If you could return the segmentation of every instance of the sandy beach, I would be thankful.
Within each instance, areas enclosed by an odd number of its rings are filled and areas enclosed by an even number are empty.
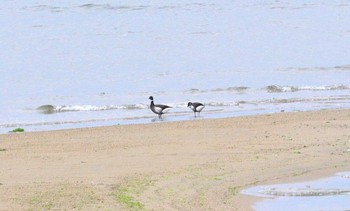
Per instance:
[[[0,135],[0,210],[249,210],[255,198],[238,194],[242,189],[256,185],[298,181],[332,175],[337,172],[350,170],[350,127],[350,110],[326,110],[322,111],[301,112],[219,119],[198,119],[191,121],[168,122],[134,125],[119,125],[108,127],[77,129],[57,131]]]

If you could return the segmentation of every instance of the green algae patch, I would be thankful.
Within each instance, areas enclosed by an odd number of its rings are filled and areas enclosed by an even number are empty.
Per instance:
[[[114,190],[114,195],[117,202],[131,210],[147,210],[144,204],[137,199],[146,189],[154,184],[154,181],[151,180],[147,178],[144,178],[140,179],[133,179],[124,181],[124,182],[117,186],[115,192]]]

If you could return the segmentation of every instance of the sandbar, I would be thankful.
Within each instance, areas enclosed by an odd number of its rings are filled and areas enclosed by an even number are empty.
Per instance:
[[[350,109],[283,113],[219,119],[197,119],[189,121],[151,123],[147,124],[125,125],[40,132],[30,132],[0,135],[0,210],[250,210],[257,198],[240,194],[241,190],[251,186],[287,182],[294,182],[328,176],[337,172],[350,170]]]

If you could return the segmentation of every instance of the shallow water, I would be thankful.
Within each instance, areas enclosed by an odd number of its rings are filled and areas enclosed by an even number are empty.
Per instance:
[[[161,1],[129,1],[123,4],[108,0],[95,2],[75,1],[22,0],[22,1],[2,1],[0,9],[1,38],[0,71],[0,134],[21,126],[28,131],[34,131],[121,124],[146,123],[158,121],[148,108],[148,96],[153,95],[156,103],[169,104],[175,108],[162,121],[193,120],[193,114],[186,106],[188,101],[199,101],[207,105],[200,118],[214,118],[293,111],[315,110],[350,107],[350,28],[348,24],[350,17],[350,1],[274,1],[259,3],[255,1],[179,1],[172,3]]]
[[[255,187],[242,191],[243,194],[258,196],[266,199],[255,204],[253,208],[258,211],[262,211],[283,210],[287,211],[302,210],[314,211],[319,210],[350,210],[350,172],[342,172],[332,177],[308,182],[262,186]]]

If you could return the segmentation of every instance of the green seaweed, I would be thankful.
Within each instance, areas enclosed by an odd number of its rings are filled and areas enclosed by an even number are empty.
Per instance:
[[[23,132],[26,131],[22,128],[17,128],[9,132],[15,133],[19,132]]]

